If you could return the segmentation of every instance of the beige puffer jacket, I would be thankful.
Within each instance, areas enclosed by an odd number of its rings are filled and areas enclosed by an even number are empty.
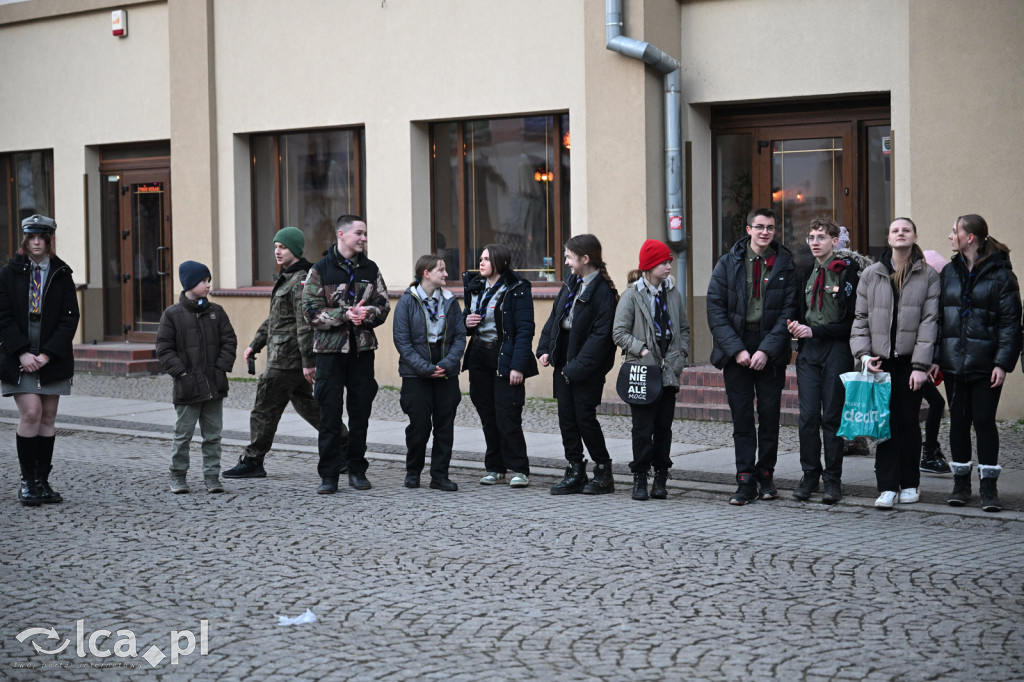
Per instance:
[[[850,348],[857,363],[863,355],[879,356],[884,359],[910,356],[914,369],[927,371],[933,362],[934,347],[938,337],[940,282],[938,274],[923,260],[916,261],[900,296],[897,320],[895,352],[891,349],[891,337],[893,306],[893,295],[887,251],[880,260],[863,271],[857,293],[856,313],[851,331]]]

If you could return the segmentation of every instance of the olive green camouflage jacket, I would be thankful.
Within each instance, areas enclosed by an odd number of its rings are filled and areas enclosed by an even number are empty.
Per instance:
[[[303,284],[311,265],[306,259],[300,259],[277,275],[272,293],[269,317],[261,324],[249,346],[257,353],[267,347],[267,368],[289,370],[315,367],[315,358],[313,352],[313,331],[303,313]]]

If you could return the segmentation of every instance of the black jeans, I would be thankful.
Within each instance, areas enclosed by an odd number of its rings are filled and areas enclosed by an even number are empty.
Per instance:
[[[368,425],[372,404],[378,389],[374,376],[374,351],[363,351],[358,353],[321,353],[316,355],[316,379],[314,387],[314,395],[320,406],[319,460],[318,473],[321,478],[337,478],[343,465],[347,460],[349,474],[365,474],[368,464],[365,456]],[[347,408],[349,420],[349,442],[347,455],[343,446],[343,408]]]
[[[669,454],[672,440],[672,423],[674,418],[677,387],[666,387],[654,403],[647,405],[631,405],[633,462],[629,466],[634,473],[647,473],[652,467],[656,470],[667,470],[673,465]]]
[[[558,418],[566,460],[570,462],[584,462],[584,443],[592,460],[598,464],[610,462],[610,455],[607,449],[602,431],[596,415],[596,408],[601,400],[605,380],[604,376],[568,384],[562,374],[560,367],[555,367],[553,379],[553,394],[557,401]]]
[[[919,416],[922,399],[922,391],[910,391],[909,382],[913,369],[910,359],[898,359],[882,360],[882,369],[891,374],[890,426],[891,439],[878,442],[876,449],[876,479],[879,492],[890,491],[919,487],[920,481],[919,467],[922,442]]]
[[[406,439],[406,473],[419,475],[424,467],[427,441],[433,430],[430,475],[433,480],[447,479],[453,447],[455,417],[461,397],[458,377],[451,377],[438,379],[410,377],[403,377],[402,382],[400,402],[403,411],[410,419],[405,431]]]
[[[934,446],[938,445],[938,434],[941,423],[942,416],[946,403],[938,389],[930,380],[921,389],[922,397],[929,405],[927,414],[924,439],[924,444],[930,446]]]
[[[972,460],[971,426],[973,425],[977,441],[977,454],[979,465],[998,465],[999,439],[995,418],[1002,387],[992,388],[989,377],[972,381],[957,380],[956,377],[947,377],[946,388],[950,411],[950,454],[953,461],[966,464]]]
[[[525,382],[513,387],[506,378],[497,375],[499,342],[489,348],[485,348],[475,341],[471,341],[468,355],[469,387],[470,398],[480,417],[486,445],[484,461],[486,471],[505,473],[509,471],[529,475],[530,469],[522,423],[522,413],[525,400]]]
[[[723,378],[734,425],[733,433],[737,474],[748,473],[766,473],[774,470],[777,462],[782,390],[786,380],[786,367],[769,363],[762,371],[755,371],[737,364],[733,359],[723,368]],[[752,356],[761,340],[760,332],[747,332],[742,339]],[[755,396],[756,398],[757,426],[755,433]]]
[[[823,475],[826,482],[841,482],[844,442],[836,435],[840,426],[845,397],[845,391],[839,375],[852,370],[854,365],[848,342],[844,340],[823,340],[811,338],[804,340],[796,361],[799,402],[799,423],[800,459],[803,474],[817,478]],[[822,444],[824,440],[824,467],[822,467]]]

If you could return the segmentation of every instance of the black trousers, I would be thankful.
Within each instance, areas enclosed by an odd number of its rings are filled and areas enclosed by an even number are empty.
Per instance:
[[[938,445],[938,435],[942,416],[946,403],[937,387],[929,381],[921,389],[922,397],[929,405],[927,414],[924,440],[924,444],[930,446]]]
[[[485,439],[486,449],[484,459],[485,471],[505,473],[509,471],[529,475],[530,469],[522,423],[522,413],[525,400],[525,382],[515,386],[510,385],[507,377],[501,377],[497,375],[499,347],[498,341],[490,348],[484,348],[473,340],[468,354],[469,390],[471,400],[479,415]]]
[[[647,473],[652,467],[656,470],[665,470],[671,468],[672,462],[669,454],[672,440],[672,425],[674,417],[677,387],[665,387],[657,400],[649,405],[631,405],[632,423],[632,438],[633,460],[629,468],[635,473]]]
[[[844,340],[823,340],[811,338],[804,340],[796,361],[799,401],[799,422],[800,460],[803,474],[817,478],[823,475],[826,482],[840,482],[842,477],[844,440],[836,435],[840,425],[846,392],[840,379],[840,374],[853,370],[854,365],[848,342]],[[824,440],[824,468],[822,464],[822,444]]]
[[[427,442],[433,430],[430,473],[432,480],[447,479],[453,449],[454,425],[457,409],[461,396],[458,378],[454,377],[436,379],[430,378],[402,377],[400,403],[403,411],[410,419],[405,431],[407,452],[406,457],[406,473],[419,475],[424,467]]]
[[[875,468],[878,492],[920,487],[919,467],[922,442],[919,415],[922,399],[922,391],[910,391],[909,382],[913,369],[910,359],[899,358],[883,360],[881,368],[891,374],[890,424],[891,438],[877,443]]]
[[[737,364],[733,359],[723,368],[723,378],[734,425],[733,433],[737,474],[773,471],[777,462],[781,404],[781,395],[786,379],[785,366],[767,365],[762,371],[755,371]],[[755,352],[762,338],[760,332],[746,332],[742,338],[751,355]],[[755,397],[756,401],[757,427],[755,432]]]
[[[347,462],[349,474],[365,474],[368,464],[365,456],[368,425],[372,404],[378,389],[374,376],[374,351],[363,351],[358,353],[320,353],[316,355],[316,379],[314,387],[314,395],[320,406],[319,460],[318,473],[322,478],[337,478],[343,465]],[[343,446],[343,410],[347,408],[349,420],[349,444],[346,452]]]
[[[958,380],[954,377],[947,377],[946,388],[950,410],[950,454],[953,461],[967,464],[972,458],[971,428],[973,424],[977,442],[977,454],[979,465],[998,465],[999,437],[995,418],[1002,387],[992,388],[989,377],[972,381]]]
[[[609,463],[611,458],[606,446],[602,430],[596,415],[596,408],[601,400],[605,379],[603,375],[596,378],[568,384],[562,374],[560,367],[555,367],[553,381],[553,394],[557,401],[558,418],[566,460],[573,462],[584,462],[584,443],[594,463]]]

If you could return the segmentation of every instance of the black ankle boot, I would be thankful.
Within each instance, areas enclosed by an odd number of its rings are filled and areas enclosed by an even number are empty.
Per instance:
[[[566,468],[564,476],[562,480],[551,487],[550,493],[554,495],[575,494],[581,493],[588,482],[588,477],[586,471],[586,461],[579,462],[570,462]]]
[[[42,504],[43,500],[39,493],[36,481],[36,455],[34,438],[26,438],[16,434],[16,444],[21,474],[21,484],[18,495],[19,502],[26,506],[37,506]]]
[[[61,494],[50,487],[48,477],[52,469],[52,459],[55,441],[55,436],[45,437],[38,435],[35,439],[36,455],[36,483],[38,491],[43,503],[59,503],[63,501]]]
[[[647,472],[635,472],[633,476],[633,483],[632,500],[645,501],[649,499],[647,487]]]
[[[591,495],[612,493],[614,490],[614,482],[612,472],[612,462],[607,462],[595,465],[593,480],[584,487],[582,493]]]
[[[651,499],[667,499],[667,489],[668,469],[655,469],[650,492]]]

